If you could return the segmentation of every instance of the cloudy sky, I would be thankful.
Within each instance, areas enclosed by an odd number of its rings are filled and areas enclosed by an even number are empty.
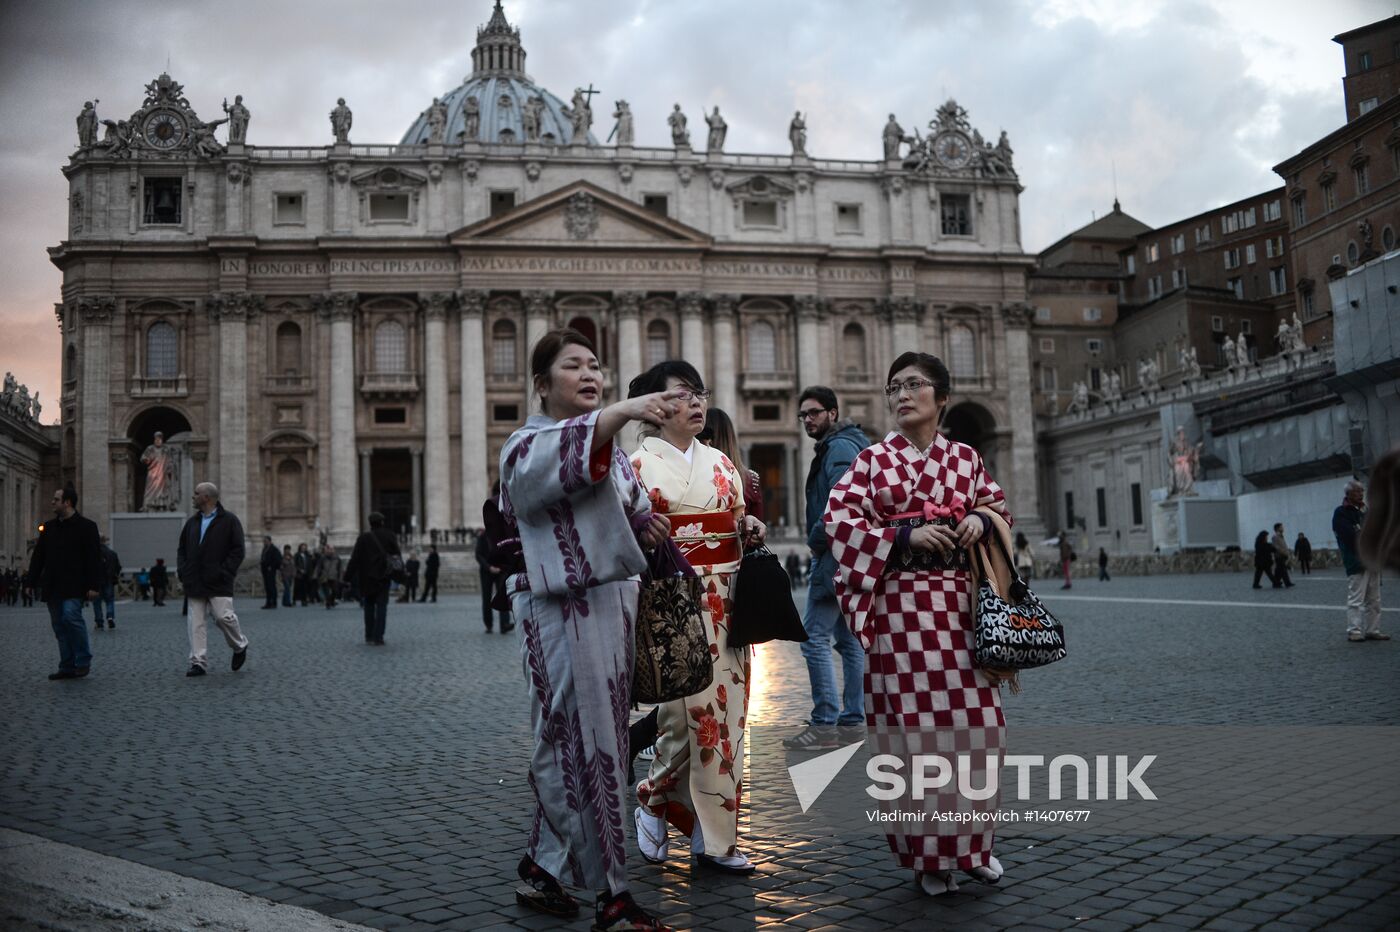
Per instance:
[[[926,125],[943,99],[955,97],[987,138],[1008,131],[1022,184],[1023,242],[1034,252],[1110,207],[1116,191],[1126,211],[1155,226],[1279,185],[1270,167],[1344,122],[1341,49],[1330,37],[1394,13],[1392,4],[1354,0],[859,0],[506,0],[507,16],[521,28],[531,76],[565,100],[573,86],[592,82],[606,102],[626,97],[637,115],[638,145],[670,145],[664,116],[678,100],[697,124],[702,107],[720,106],[731,127],[725,148],[737,152],[786,153],[786,124],[795,108],[808,113],[809,151],[818,158],[879,159],[880,131],[889,111],[909,130]],[[46,400],[45,421],[57,418],[59,351],[53,309],[61,279],[44,252],[66,233],[65,183],[59,169],[77,143],[74,120],[84,98],[100,98],[99,117],[121,119],[141,105],[143,85],[167,67],[205,119],[221,116],[220,101],[240,92],[253,113],[248,141],[257,145],[328,143],[328,112],[340,95],[353,107],[355,143],[395,143],[432,97],[456,86],[469,71],[476,27],[490,18],[491,0],[247,0],[238,4],[211,0],[9,0],[0,6],[0,370],[12,370]]]

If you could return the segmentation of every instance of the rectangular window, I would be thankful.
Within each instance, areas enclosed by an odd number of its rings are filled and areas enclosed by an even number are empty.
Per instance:
[[[1244,298],[1242,278],[1236,277],[1227,280],[1227,288],[1235,293],[1236,297],[1241,300]]]
[[[858,234],[862,232],[860,204],[836,204],[835,209],[835,228],[837,233]]]
[[[1089,353],[1097,355],[1102,351],[1102,340],[1095,338],[1086,339],[1086,349]]]
[[[1215,333],[1220,333],[1224,332],[1224,327],[1223,318],[1219,316],[1211,316],[1211,330]]]
[[[1074,501],[1073,492],[1069,491],[1064,493],[1066,520],[1065,527],[1070,528],[1074,527],[1076,523],[1076,519],[1074,509]]]
[[[1055,366],[1046,366],[1041,368],[1041,391],[1051,393],[1056,392],[1058,387],[1057,370]]]
[[[1243,212],[1242,225],[1245,228],[1253,227],[1256,223],[1256,210],[1253,206]]]
[[[1048,307],[1036,307],[1036,320],[1039,322],[1047,322],[1051,320],[1051,309]]]
[[[1265,252],[1266,258],[1272,258],[1276,255],[1275,248],[1275,239],[1271,237],[1265,240]]]
[[[1238,247],[1229,249],[1223,251],[1224,269],[1229,270],[1240,267],[1240,258]]]
[[[1256,248],[1255,244],[1247,244],[1245,248],[1245,260],[1246,264],[1252,264],[1256,262]]]
[[[1241,334],[1248,335],[1252,334],[1252,321],[1247,319],[1241,321]]]
[[[1336,198],[1335,185],[1330,183],[1321,186],[1324,213],[1328,212],[1336,209]]]
[[[1184,234],[1178,234],[1171,237],[1170,242],[1170,250],[1173,255],[1178,254],[1185,251],[1185,238]]]
[[[1276,199],[1264,205],[1264,219],[1266,222],[1279,220],[1281,217],[1281,202]]]
[[[1091,367],[1089,371],[1090,379],[1089,387],[1095,391],[1101,390],[1102,384],[1102,370],[1097,367]]]
[[[950,236],[972,236],[972,227],[970,203],[970,196],[963,194],[943,194],[941,198],[941,218],[942,234]]]
[[[1197,244],[1209,243],[1212,238],[1211,224],[1207,223],[1196,229],[1195,234],[1195,239]]]
[[[179,177],[157,177],[144,179],[143,212],[143,223],[148,224],[176,225],[182,223],[182,195],[183,179]]]
[[[1371,97],[1358,102],[1358,116],[1364,115],[1377,108],[1379,104],[1379,97]]]
[[[1173,269],[1171,277],[1172,285],[1173,289],[1184,287],[1187,283],[1186,269]]]
[[[515,205],[515,191],[491,191],[490,196],[490,217],[497,217],[513,209]]]
[[[409,203],[407,194],[372,193],[369,197],[369,218],[371,222],[406,222],[409,218]]]
[[[1162,275],[1156,275],[1149,278],[1147,282],[1148,286],[1148,295],[1149,299],[1154,299],[1161,296],[1163,292],[1162,281]]]
[[[518,406],[513,404],[498,404],[492,405],[492,419],[497,422],[508,423],[516,423],[519,419],[518,410]]]
[[[1304,316],[1310,318],[1314,311],[1314,300],[1311,292],[1308,292],[1303,295],[1303,308]]]
[[[305,222],[304,194],[299,193],[280,193],[275,196],[274,223],[299,225]]]
[[[1129,253],[1126,257],[1126,270],[1127,274],[1131,275],[1135,274],[1135,256]],[[1400,152],[1400,148],[1394,151]]]
[[[379,407],[374,409],[374,423],[379,424],[407,424],[407,419],[406,408],[400,407]]]
[[[1354,177],[1356,189],[1356,194],[1358,197],[1370,192],[1368,164],[1362,163],[1354,168]]]
[[[1159,244],[1155,242],[1147,245],[1146,249],[1145,260],[1148,263],[1155,263],[1159,258]]]
[[[1097,527],[1102,528],[1107,528],[1106,488],[1099,486],[1096,490],[1096,519]]]
[[[782,420],[781,413],[781,406],[774,404],[755,404],[752,408],[752,416],[754,421],[759,421],[774,422]]]
[[[643,197],[643,205],[644,209],[664,217],[669,216],[669,197],[665,194],[645,194]]]
[[[1304,197],[1298,197],[1293,199],[1293,226],[1295,229],[1304,225],[1307,223],[1306,201]],[[1400,153],[1400,148],[1397,148],[1394,152]],[[1400,158],[1397,158],[1397,162],[1400,163]]]
[[[1102,318],[1102,310],[1098,307],[1085,307],[1082,311],[1084,321],[1089,322],[1100,321]]]
[[[1362,72],[1369,71],[1372,67],[1372,57],[1370,51],[1363,51],[1359,53],[1358,64],[1358,69]]]
[[[1143,512],[1142,489],[1141,484],[1135,482],[1130,485],[1130,497],[1132,517],[1132,522],[1134,526],[1141,526],[1143,523]]]
[[[749,227],[763,227],[776,228],[778,224],[778,217],[777,202],[770,200],[754,200],[750,199],[743,202],[743,225]]]
[[[1271,295],[1279,295],[1284,293],[1287,289],[1286,276],[1286,267],[1282,266],[1269,270]]]
[[[1055,351],[1055,342],[1053,338],[1048,338],[1044,337],[1040,339],[1039,345],[1041,354],[1053,354]]]

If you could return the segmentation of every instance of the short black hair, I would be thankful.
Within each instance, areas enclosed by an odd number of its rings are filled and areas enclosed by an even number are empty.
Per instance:
[[[379,528],[384,526],[385,520],[384,516],[378,512],[370,512],[367,518],[368,523],[371,528]]]
[[[839,410],[837,397],[833,389],[822,385],[813,385],[804,389],[800,395],[798,402],[799,406],[808,399],[816,400],[823,406],[823,410]]]
[[[61,500],[69,504],[76,509],[79,499],[76,489],[71,482],[66,484],[61,491]]]
[[[705,385],[702,377],[693,365],[683,360],[666,360],[655,365],[632,380],[628,387],[628,397],[631,398],[666,390],[666,382],[673,377],[694,391],[705,391]]]
[[[948,369],[941,359],[934,355],[915,351],[907,351],[896,358],[890,367],[887,376],[887,383],[900,371],[911,366],[918,368],[933,384],[935,397],[947,397],[951,391],[951,378]]]

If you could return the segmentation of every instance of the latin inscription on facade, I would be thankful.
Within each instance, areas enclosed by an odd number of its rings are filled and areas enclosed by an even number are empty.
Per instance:
[[[622,257],[588,256],[566,257],[552,256],[469,256],[462,259],[464,272],[521,272],[544,273],[594,272],[631,274],[642,273],[667,273],[698,274],[703,270],[699,259],[666,257]]]

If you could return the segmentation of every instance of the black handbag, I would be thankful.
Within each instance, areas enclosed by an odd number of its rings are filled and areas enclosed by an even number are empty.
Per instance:
[[[756,548],[745,553],[734,579],[731,596],[732,607],[727,642],[728,647],[735,648],[777,640],[804,642],[808,637],[791,595],[791,581],[778,558],[766,546]]]
[[[700,580],[672,540],[668,539],[648,554],[648,568],[642,579],[635,633],[635,649],[632,691],[633,703],[662,703],[697,694],[708,688],[713,679],[713,660],[700,601]]]
[[[976,597],[974,639],[974,663],[978,668],[1019,670],[1040,667],[1063,659],[1067,655],[1063,626],[1044,606],[1018,574],[1001,538],[993,529],[992,536],[1006,558],[1012,579],[1006,599],[997,594],[991,584],[991,566],[979,547],[974,547],[983,569]]]
[[[407,577],[405,565],[401,553],[390,554],[372,530],[367,532],[385,558],[386,564],[386,579],[394,583],[403,584]]]

